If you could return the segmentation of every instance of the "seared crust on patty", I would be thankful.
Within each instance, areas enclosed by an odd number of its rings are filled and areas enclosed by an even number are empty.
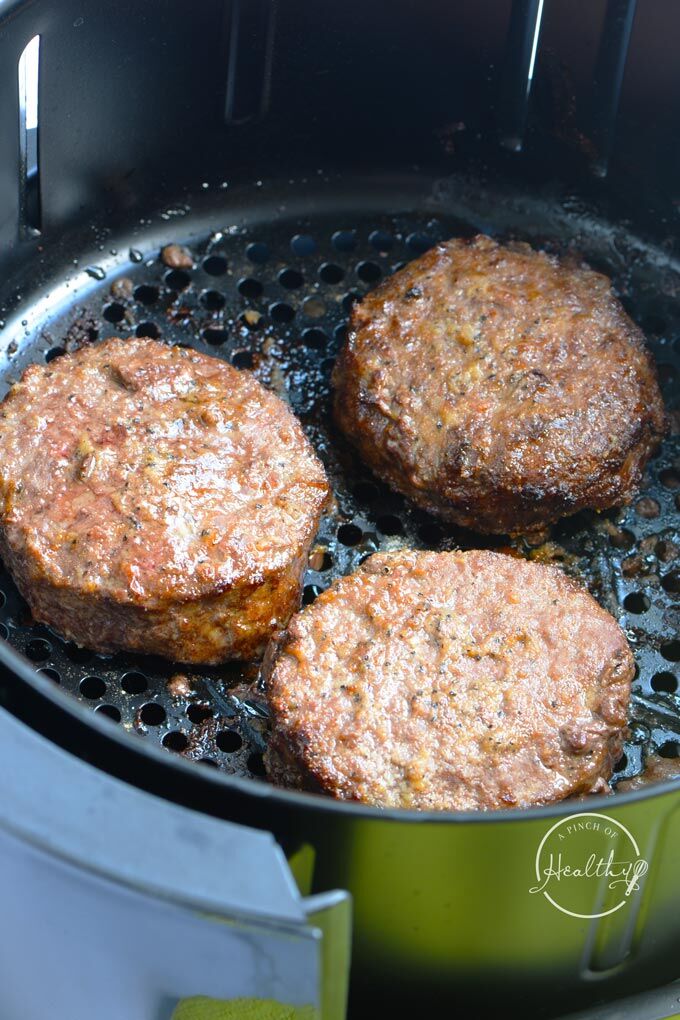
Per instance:
[[[314,603],[292,618],[284,642],[264,667],[274,729],[265,761],[273,781],[379,806],[439,810],[493,809],[549,803],[577,794],[603,789],[622,748],[634,661],[620,626],[587,592],[558,569],[488,551],[437,553],[405,550],[371,556],[355,574],[337,580]]]
[[[263,388],[250,373],[238,371],[219,359],[149,339],[111,339],[41,366],[30,366],[0,406],[0,552],[36,618],[79,644],[104,653],[120,649],[160,654],[179,661],[205,663],[256,656],[298,604],[302,572],[329,490],[324,471],[288,406]]]
[[[348,337],[334,370],[336,421],[377,474],[424,509],[479,532],[512,533],[535,530],[584,508],[603,509],[629,502],[639,486],[644,466],[665,432],[665,416],[653,362],[642,335],[613,294],[608,279],[584,266],[569,266],[524,244],[504,246],[480,235],[471,241],[455,239],[437,246],[387,280],[353,307]]]

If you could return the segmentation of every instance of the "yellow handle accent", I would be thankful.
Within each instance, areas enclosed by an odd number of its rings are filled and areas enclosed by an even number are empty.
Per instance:
[[[217,1000],[200,995],[180,1000],[172,1015],[172,1020],[317,1020],[318,1015],[313,1006],[296,1007],[268,999],[241,998],[229,1000]]]

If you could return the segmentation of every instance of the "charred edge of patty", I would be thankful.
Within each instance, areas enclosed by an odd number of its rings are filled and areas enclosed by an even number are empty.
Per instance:
[[[270,781],[275,785],[285,788],[320,794],[328,795],[328,792],[303,765],[301,758],[294,753],[285,737],[273,731],[263,756],[266,773]]]
[[[284,788],[330,796],[337,800],[350,800],[381,808],[379,803],[358,798],[332,780],[323,764],[316,768],[307,763],[300,741],[283,731],[274,728],[264,755],[264,762],[268,778],[273,784]],[[601,763],[594,773],[583,777],[570,793],[562,797],[558,795],[527,800],[520,798],[514,803],[487,805],[474,808],[458,809],[453,807],[433,808],[426,809],[437,812],[460,810],[482,812],[513,809],[526,810],[530,808],[611,793],[610,782],[616,762],[620,759],[624,744],[630,733],[627,726],[622,729],[613,731],[603,739],[603,754]]]
[[[272,733],[264,757],[267,774],[271,782],[281,787],[330,796],[339,800],[352,800],[374,806],[382,806],[372,801],[363,801],[335,783],[322,762],[316,767],[306,761],[304,749],[297,733],[293,735],[275,728]],[[616,762],[620,759],[625,741],[629,735],[628,726],[613,730],[602,738],[602,756],[600,764],[593,773],[583,776],[581,781],[574,786],[570,793],[562,797],[557,795],[527,800],[520,798],[513,804],[486,805],[472,809],[464,809],[484,812],[516,808],[523,810],[533,807],[586,798],[591,796],[611,793],[610,782]],[[432,811],[456,811],[461,809],[432,807]]]
[[[304,753],[302,747],[293,747],[294,742],[277,722],[277,714],[271,689],[271,679],[278,662],[286,652],[286,648],[291,638],[290,631],[284,627],[272,636],[265,650],[260,669],[260,680],[264,688],[273,721],[272,728],[263,757],[267,775],[271,782],[282,787],[324,794],[328,792],[323,786],[304,765]]]

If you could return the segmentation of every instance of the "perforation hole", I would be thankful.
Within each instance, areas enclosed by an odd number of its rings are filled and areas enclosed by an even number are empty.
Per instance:
[[[157,287],[149,285],[141,285],[136,287],[133,293],[135,301],[145,305],[151,305],[158,301],[159,295],[159,291]]]
[[[355,230],[341,230],[334,232],[331,239],[333,246],[336,250],[344,253],[348,253],[354,251],[357,245],[357,235]]]
[[[166,273],[164,277],[164,282],[168,288],[174,291],[180,292],[188,288],[192,282],[191,277],[187,271],[175,269]]]
[[[309,348],[317,350],[322,350],[328,345],[328,336],[324,331],[318,328],[307,328],[302,333],[301,338],[304,345]]]
[[[246,309],[239,317],[239,323],[242,328],[249,332],[256,331],[262,329],[265,323],[264,316],[258,311],[254,309]]]
[[[344,545],[348,547],[353,547],[361,542],[363,535],[362,529],[353,523],[342,524],[338,529],[337,536],[339,541]]]
[[[202,335],[203,340],[208,344],[212,346],[218,346],[223,344],[228,340],[229,336],[228,332],[224,329],[214,328],[210,327],[203,330]]]
[[[629,612],[635,614],[641,614],[647,611],[650,607],[650,600],[646,595],[640,592],[633,592],[626,596],[623,603],[625,609]]]
[[[258,752],[250,754],[247,760],[247,767],[249,771],[254,777],[261,778],[265,777],[266,773],[263,756]]]
[[[215,276],[220,276],[225,274],[227,270],[227,260],[223,255],[213,254],[204,259],[203,264],[203,269],[208,275]]]
[[[166,718],[166,712],[162,705],[154,702],[150,702],[142,706],[139,715],[141,722],[148,726],[157,726],[162,724]]]
[[[321,586],[314,584],[304,585],[302,601],[304,605],[309,605],[313,603],[321,592],[324,590]]]
[[[303,274],[294,269],[286,268],[279,273],[278,280],[279,284],[286,289],[297,289],[303,286],[304,280]]]
[[[637,515],[645,519],[654,519],[660,515],[660,505],[656,500],[650,497],[644,497],[638,501],[635,507]]]
[[[310,318],[320,318],[324,316],[326,312],[326,306],[323,300],[317,296],[310,296],[305,299],[302,304],[302,310],[305,315]]]
[[[204,308],[210,311],[218,311],[225,307],[225,297],[219,292],[215,290],[209,289],[202,292],[199,299]]]
[[[295,234],[291,240],[290,247],[294,254],[300,257],[306,257],[315,254],[317,250],[317,243],[311,235],[307,234]]]
[[[418,255],[424,254],[433,246],[435,242],[429,235],[419,232],[414,232],[409,234],[406,240],[406,245],[413,254]]]
[[[231,358],[231,362],[234,367],[240,369],[252,369],[254,366],[254,358],[252,353],[247,350],[241,350],[234,352]]]
[[[382,271],[378,264],[370,261],[361,261],[356,268],[356,274],[363,282],[372,283],[380,279]]]
[[[384,535],[391,536],[403,534],[404,528],[400,519],[394,515],[387,514],[379,517],[376,522],[378,528]]]
[[[123,691],[129,694],[134,695],[140,694],[147,690],[148,682],[145,675],[136,671],[131,671],[126,673],[121,677],[120,684]]]
[[[101,677],[93,675],[84,677],[80,682],[79,689],[82,696],[90,700],[96,700],[102,697],[106,692],[106,683]]]
[[[119,324],[125,317],[125,310],[124,306],[116,302],[114,302],[107,305],[103,310],[103,318],[107,321],[113,324]]]
[[[680,488],[680,473],[674,469],[669,468],[660,472],[659,476],[659,480],[664,487],[671,490],[675,490]]]
[[[374,249],[381,253],[386,254],[393,248],[394,242],[394,237],[386,231],[382,230],[374,230],[369,236],[369,242]]]
[[[654,552],[658,559],[664,562],[677,558],[679,548],[675,543],[665,540],[661,540],[655,545]]]
[[[59,672],[55,669],[51,667],[43,667],[37,671],[40,675],[44,676],[51,681],[56,684],[60,684],[61,679]]]
[[[242,747],[243,741],[239,733],[234,730],[226,729],[218,732],[215,739],[216,744],[219,749],[226,753],[233,753],[237,751]]]
[[[673,640],[675,641],[668,642],[661,645],[661,655],[668,661],[676,662],[680,660],[680,640]]]
[[[659,756],[668,759],[677,759],[680,755],[680,743],[675,740],[667,740],[659,746],[658,751]]]
[[[279,302],[270,306],[269,311],[270,318],[275,322],[284,324],[292,321],[295,316],[295,310],[288,303]]]
[[[256,264],[262,264],[269,260],[270,256],[270,251],[268,246],[261,242],[253,242],[246,247],[246,255],[249,260]]]
[[[31,661],[38,662],[43,661],[49,658],[51,654],[51,646],[49,642],[43,639],[36,638],[29,641],[26,646],[25,651],[26,655]]]
[[[158,339],[160,336],[160,329],[154,322],[142,322],[137,327],[135,333],[138,338],[145,338]]]
[[[337,284],[343,280],[345,274],[343,269],[335,263],[324,263],[319,270],[319,277],[324,282],[332,285]]]
[[[189,741],[186,735],[180,731],[171,731],[163,736],[162,743],[164,747],[175,752],[180,753],[184,751],[188,746]]]
[[[103,704],[96,707],[94,712],[110,720],[115,723],[120,723],[121,719],[121,714],[118,708],[109,704]]]
[[[625,753],[619,758],[614,767],[614,772],[618,774],[619,773],[624,772],[628,765],[628,759]]]
[[[664,575],[661,580],[662,586],[666,592],[675,595],[680,594],[680,570],[676,569]]]
[[[341,324],[335,328],[334,333],[334,339],[338,347],[342,347],[346,341],[347,335],[347,325]]]
[[[255,299],[261,296],[263,292],[263,285],[259,280],[250,277],[240,279],[238,285],[238,289],[240,294],[248,299]]]
[[[317,564],[315,561],[313,568],[319,572],[325,572],[331,569],[334,564],[334,560],[331,554],[327,551],[323,551]]]
[[[626,529],[616,529],[610,533],[609,540],[612,546],[621,549],[629,549],[633,547],[635,543],[635,535],[630,531]]]
[[[661,671],[653,675],[651,679],[651,686],[654,691],[660,693],[675,693],[678,688],[678,681],[675,675],[668,671]]]
[[[199,725],[205,722],[213,716],[213,712],[211,708],[206,705],[198,704],[192,704],[187,707],[186,714],[187,718],[195,725]]]
[[[64,647],[64,653],[69,660],[75,664],[82,665],[86,665],[92,661],[94,657],[93,653],[88,649],[80,647],[72,642],[68,642]]]
[[[45,362],[49,363],[65,355],[67,351],[62,347],[54,347],[46,352],[45,357]]]
[[[344,311],[349,314],[354,304],[360,300],[362,296],[358,291],[350,291],[342,298],[342,306]]]

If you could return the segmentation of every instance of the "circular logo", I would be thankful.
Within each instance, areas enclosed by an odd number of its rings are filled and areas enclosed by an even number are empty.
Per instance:
[[[529,893],[542,895],[558,910],[573,917],[590,919],[607,916],[622,908],[641,887],[641,880],[648,870],[648,862],[641,857],[637,842],[629,830],[621,823],[605,815],[592,812],[584,812],[561,819],[551,827],[540,842],[535,859],[536,885],[530,886]]]

